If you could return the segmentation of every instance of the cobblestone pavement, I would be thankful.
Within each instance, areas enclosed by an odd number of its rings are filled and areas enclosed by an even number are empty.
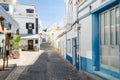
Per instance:
[[[39,56],[35,62],[34,64],[33,61],[32,62],[33,64],[29,65],[31,64],[27,65],[29,64],[26,65],[20,65],[14,69],[10,75],[5,79],[8,80],[95,80],[95,79],[92,79],[91,77],[87,76],[86,75],[79,72],[68,62],[64,59],[57,53],[54,51],[50,50],[48,51],[42,52]],[[27,57],[29,58],[26,58],[23,60],[27,59],[28,63],[30,59],[31,58],[33,57]],[[101,80],[100,79],[96,79],[97,80]],[[23,62],[26,64],[25,61]]]

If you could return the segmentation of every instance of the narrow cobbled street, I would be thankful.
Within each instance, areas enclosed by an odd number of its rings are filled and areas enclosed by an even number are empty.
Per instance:
[[[45,45],[44,47],[45,51],[44,49],[41,54],[40,54],[38,58],[32,65],[27,65],[29,64],[22,66],[22,65],[15,68],[7,78],[6,80],[95,80],[91,78],[85,75],[84,75],[76,70],[74,66],[73,68],[73,65],[72,65],[61,56],[60,54],[53,50],[47,50],[48,48],[46,50],[45,46],[46,47]],[[33,57],[26,56],[28,58],[24,59],[24,60],[28,61],[32,59],[29,59]],[[47,46],[47,47],[51,47],[49,46]],[[32,56],[32,54],[30,55]],[[33,58],[35,58],[34,56]]]

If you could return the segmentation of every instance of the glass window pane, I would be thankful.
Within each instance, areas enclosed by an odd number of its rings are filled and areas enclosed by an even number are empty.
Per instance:
[[[107,45],[109,44],[109,33],[108,20],[108,13],[106,11],[104,14],[104,30],[105,28],[104,32],[105,30],[104,35],[104,44]]]
[[[120,24],[120,18],[119,11],[119,7],[117,7],[116,10],[116,24]]]
[[[101,14],[101,45],[104,45],[104,14]]]
[[[115,15],[114,17],[114,10],[113,8],[110,12],[110,24],[113,25],[114,25],[115,20],[114,19]]]
[[[115,23],[114,25],[115,21],[114,17],[115,18],[114,12],[115,14],[114,9],[113,9],[111,10],[110,11],[110,43],[111,45],[115,45],[115,40],[116,42],[115,37],[116,34],[115,33]]]
[[[116,44],[119,45],[119,26],[120,22],[119,9],[120,7],[117,7],[116,10]]]
[[[108,16],[106,11],[104,14],[104,21],[105,23],[104,24],[106,28],[108,24],[108,18],[107,20]]]

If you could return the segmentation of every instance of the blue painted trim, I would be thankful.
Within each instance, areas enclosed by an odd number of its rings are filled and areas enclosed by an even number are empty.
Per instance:
[[[99,13],[104,11],[115,6],[116,5],[120,3],[118,1],[120,0],[111,0],[109,1],[103,5],[91,11],[91,13]]]
[[[72,64],[73,64],[73,60],[72,57],[66,54],[66,59]]]
[[[99,70],[100,64],[100,52],[99,54],[100,50],[98,49],[100,49],[99,45],[100,47],[99,42],[99,14],[92,14],[92,57],[93,65],[95,68],[95,70]]]
[[[77,54],[77,60],[78,62],[76,62],[76,66],[77,70],[79,70],[79,54]]]
[[[92,72],[94,73],[90,73],[97,76],[103,79],[104,80],[110,80],[105,77],[99,74],[100,73]]]
[[[106,78],[108,77],[106,77],[102,75],[101,75],[95,71],[93,70],[92,65],[92,60],[84,57],[80,57],[80,58],[82,62],[82,71],[88,72],[89,73],[94,74],[104,79],[105,80],[110,80]],[[109,75],[115,78],[119,79],[119,73],[114,72],[103,68],[99,68],[101,69],[99,70],[105,74]]]
[[[85,18],[90,15],[92,14],[89,12],[85,14],[79,18],[77,19],[80,20],[81,20]]]
[[[90,2],[84,7],[77,12],[79,13],[88,7],[93,3],[97,1],[98,0],[93,0]]]
[[[80,30],[77,29],[77,33],[78,45],[78,49],[80,52],[80,42],[79,39],[80,41],[80,37],[79,33],[80,35]],[[81,71],[81,63],[80,54],[79,56],[79,71]],[[81,52],[78,53],[79,55],[80,53]],[[76,21],[78,22],[78,20]],[[80,23],[78,23],[78,24],[79,24]]]
[[[89,59],[84,57],[80,57],[81,61],[81,67],[82,71],[84,71],[92,73],[93,72],[92,67],[92,59]]]
[[[78,71],[79,69],[79,54],[77,53],[78,47],[77,39],[78,41],[77,37],[73,37],[75,38],[72,38],[72,54],[73,56],[74,54],[74,58],[72,55],[74,61],[75,60],[78,60],[76,61],[75,61],[75,65]],[[73,45],[74,47],[73,42],[75,39],[76,41],[76,46],[75,44],[76,49],[76,53],[75,54],[73,47],[74,49]]]
[[[119,73],[114,72],[107,69],[101,67],[100,70],[102,72],[114,77],[119,79],[120,77],[119,78]]]

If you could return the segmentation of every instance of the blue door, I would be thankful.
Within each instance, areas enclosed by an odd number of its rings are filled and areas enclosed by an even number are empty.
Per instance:
[[[72,43],[72,48],[73,46],[72,51],[73,55],[72,53],[73,57],[73,66],[74,64],[79,71],[79,57],[77,53],[77,45],[78,47],[77,42],[77,38],[73,38]]]

